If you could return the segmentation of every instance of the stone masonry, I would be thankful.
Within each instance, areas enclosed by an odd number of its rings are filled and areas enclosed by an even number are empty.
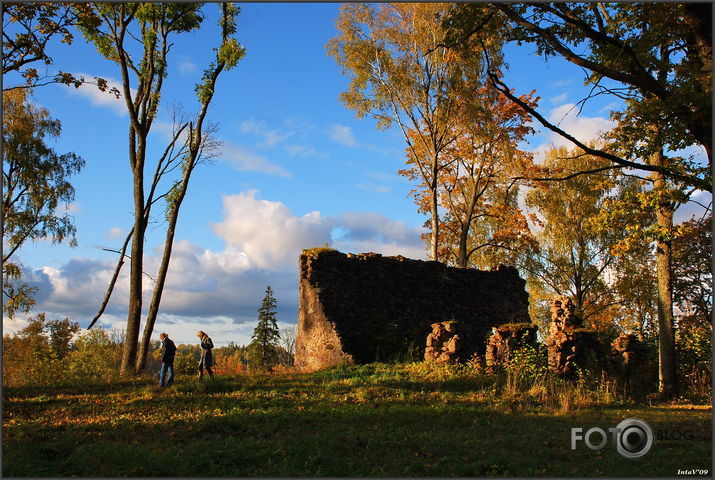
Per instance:
[[[431,324],[452,321],[460,324],[460,335],[464,332],[477,341],[469,342],[475,351],[463,354],[484,354],[485,340],[492,327],[528,318],[528,296],[525,290],[525,283],[514,268],[501,266],[493,271],[452,268],[438,262],[413,260],[401,256],[385,257],[374,253],[346,254],[330,249],[316,249],[303,252],[299,260],[300,302],[295,364],[301,370],[315,370],[343,363],[364,363],[393,360],[408,351],[424,348],[426,335],[432,330]]]
[[[554,372],[566,377],[572,377],[576,372],[577,368],[586,368],[590,356],[594,355],[599,358],[599,347],[595,330],[583,328],[583,320],[575,314],[575,307],[570,298],[562,295],[555,298],[552,302],[551,310],[552,318],[549,335],[547,342],[549,368]]]
[[[487,370],[491,372],[496,372],[497,368],[504,365],[510,358],[513,351],[517,348],[528,345],[536,347],[536,338],[537,326],[530,323],[514,323],[493,327],[492,332],[487,341],[485,360]]]

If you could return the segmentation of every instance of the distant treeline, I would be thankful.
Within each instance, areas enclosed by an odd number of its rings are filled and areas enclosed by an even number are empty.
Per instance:
[[[3,336],[3,386],[71,384],[88,382],[110,382],[118,376],[124,335],[122,331],[107,331],[97,327],[81,333],[80,325],[67,319],[48,320],[43,313],[29,319],[28,324],[13,335],[7,334]],[[216,365],[215,372],[219,375],[233,375],[255,371],[251,346],[240,346],[232,342],[227,346],[215,348],[213,352]],[[174,367],[178,374],[189,375],[197,373],[200,354],[199,343],[192,345],[178,344]],[[160,341],[152,343],[143,374],[152,375],[159,371],[161,363]],[[293,356],[282,346],[274,346],[278,366],[289,367],[293,365]]]

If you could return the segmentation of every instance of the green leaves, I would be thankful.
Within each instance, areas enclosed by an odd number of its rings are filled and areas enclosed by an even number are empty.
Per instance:
[[[237,39],[231,36],[236,33],[236,16],[241,10],[232,3],[226,3],[221,5],[222,13],[219,22],[222,29],[222,39],[220,47],[213,49],[216,53],[216,60],[210,63],[203,73],[201,82],[195,85],[195,91],[201,104],[207,104],[213,95],[216,78],[222,69],[232,70],[246,54],[246,49],[240,45]]]
[[[217,56],[218,62],[225,64],[225,68],[230,70],[235,67],[240,60],[245,56],[246,52],[245,48],[242,47],[235,38],[231,38],[224,42],[218,50]]]
[[[58,154],[45,143],[46,139],[59,136],[61,129],[60,121],[51,119],[47,110],[31,105],[27,99],[28,91],[20,89],[3,92],[4,115],[3,120],[3,183],[4,263],[27,240],[50,238],[54,244],[61,242],[66,238],[74,239],[75,228],[70,213],[59,214],[55,212],[62,203],[67,205],[74,200],[74,189],[68,180],[70,176],[79,173],[85,161],[74,153]]]

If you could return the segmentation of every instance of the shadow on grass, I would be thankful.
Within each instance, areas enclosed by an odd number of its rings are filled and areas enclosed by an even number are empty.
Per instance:
[[[3,398],[16,397],[32,397],[54,395],[75,395],[105,393],[123,392],[132,389],[149,386],[156,382],[149,375],[131,379],[112,379],[111,381],[97,382],[65,383],[46,385],[32,385],[12,387],[3,387]]]
[[[3,473],[7,476],[87,476],[96,477],[129,476],[232,476],[310,477],[323,476],[420,476],[443,477],[496,476],[645,476],[672,477],[684,466],[710,468],[710,442],[706,436],[685,440],[656,442],[645,463],[625,460],[610,447],[599,452],[586,449],[570,450],[571,427],[612,426],[625,416],[620,412],[580,412],[568,417],[502,413],[465,403],[432,404],[408,402],[345,404],[319,400],[294,403],[279,401],[257,410],[240,404],[213,417],[211,408],[229,400],[222,396],[204,398],[195,404],[207,415],[196,419],[172,419],[153,417],[148,413],[142,420],[94,424],[79,424],[55,426],[32,423],[4,429]],[[130,408],[150,413],[164,402],[169,409],[176,398],[160,397],[149,400],[138,399]],[[680,423],[703,429],[703,413],[690,412]],[[648,419],[658,425],[668,417],[659,412],[660,417]]]

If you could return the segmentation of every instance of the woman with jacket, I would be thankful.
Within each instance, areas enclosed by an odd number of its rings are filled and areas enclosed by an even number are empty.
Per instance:
[[[214,375],[211,369],[213,365],[212,349],[214,346],[209,336],[204,331],[198,331],[197,335],[200,339],[201,355],[198,367],[199,371],[199,378],[202,379],[204,370],[205,368],[211,379],[213,379]]]

